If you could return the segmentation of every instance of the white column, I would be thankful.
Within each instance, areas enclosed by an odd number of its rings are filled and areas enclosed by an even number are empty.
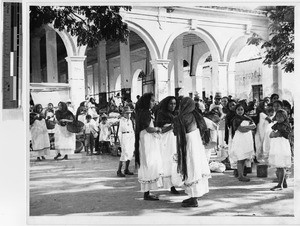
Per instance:
[[[131,88],[130,80],[131,74],[131,69],[130,50],[129,41],[128,39],[127,44],[125,43],[120,42],[120,64],[121,82],[121,88]]]
[[[98,66],[99,88],[99,92],[107,92],[107,68],[106,49],[106,41],[101,41],[98,46],[97,49],[97,58]]]
[[[212,94],[210,94],[214,96],[216,92],[219,92],[219,85],[218,76],[219,72],[218,67],[218,62],[211,62],[211,90]]]
[[[175,88],[182,88],[183,84],[183,37],[178,37],[174,40],[173,45],[174,43],[174,74]]]
[[[32,71],[32,81],[30,82],[36,83],[40,83],[42,82],[41,71],[40,53],[40,37],[33,37],[31,43],[31,51],[32,57],[31,55]]]
[[[232,95],[234,98],[236,94],[235,89],[235,61],[228,63],[228,78],[227,82],[228,86],[228,95]]]
[[[202,88],[203,78],[203,65],[197,65],[196,69],[195,76],[192,77],[192,85],[193,93],[197,92],[199,95],[199,97],[202,97],[202,92],[203,86]]]
[[[171,60],[157,59],[151,61],[152,67],[154,68],[155,82],[155,98],[157,101],[161,101],[164,98],[168,96],[168,65],[170,61]]]
[[[100,78],[98,70],[98,63],[96,63],[92,65],[93,71],[93,79],[94,93],[97,94],[99,93],[99,83],[100,85],[99,80]]]
[[[228,63],[226,62],[219,62],[218,67],[218,72],[219,70],[218,76],[219,88],[219,92],[221,92],[222,96],[227,96],[228,94]]]
[[[277,64],[276,65],[272,65],[273,73],[273,85],[272,83],[273,89],[273,93],[277,93],[281,99],[282,97],[282,75],[281,66]]]
[[[56,36],[56,32],[52,29],[46,29],[46,52],[47,72],[47,82],[50,83],[57,83],[58,81],[58,76],[57,57],[57,49]]]
[[[84,64],[86,57],[84,56],[73,56],[71,57],[66,57],[66,59],[68,63],[69,83],[70,89],[70,98],[76,109],[78,109],[77,108],[81,102],[85,100],[85,80],[84,75],[85,77],[85,71]]]

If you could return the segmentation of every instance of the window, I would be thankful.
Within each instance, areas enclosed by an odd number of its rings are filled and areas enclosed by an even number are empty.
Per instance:
[[[261,101],[263,98],[263,89],[262,85],[252,85],[253,100],[256,99],[257,101]]]
[[[21,86],[22,60],[21,56],[22,46],[22,18],[21,11],[22,13],[21,3],[11,3],[5,2],[3,10],[3,51],[2,55],[3,61],[3,66],[2,70],[3,74],[3,109],[7,109],[18,108],[21,104]]]

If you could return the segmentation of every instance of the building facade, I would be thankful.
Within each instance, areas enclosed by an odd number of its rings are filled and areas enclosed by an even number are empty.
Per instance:
[[[130,34],[127,44],[102,41],[97,48],[92,49],[85,46],[77,46],[76,39],[65,31],[57,31],[50,25],[45,26],[30,37],[31,41],[31,59],[37,59],[39,55],[42,62],[31,60],[31,74],[30,87],[33,98],[37,100],[44,99],[43,105],[48,101],[70,100],[77,106],[87,95],[106,98],[119,92],[135,101],[135,96],[149,91],[154,92],[156,99],[160,100],[168,95],[188,95],[192,96],[198,93],[203,97],[212,95],[216,92],[241,98],[254,99],[253,92],[260,88],[255,85],[262,85],[263,95],[269,95],[274,92],[283,94],[282,79],[282,71],[276,66],[270,68],[261,64],[262,60],[256,61],[250,53],[245,61],[238,60],[239,55],[247,46],[247,40],[253,32],[268,40],[268,20],[263,11],[238,8],[220,7],[132,7],[132,11],[124,11],[120,13],[130,29]],[[256,66],[242,73],[239,68],[248,67],[249,62],[258,62]],[[262,59],[263,53],[260,47],[255,47],[258,58]],[[256,80],[248,74],[259,73],[260,80]],[[244,90],[245,85],[240,79],[247,80],[247,91]],[[45,55],[41,54],[42,48],[46,51]]]

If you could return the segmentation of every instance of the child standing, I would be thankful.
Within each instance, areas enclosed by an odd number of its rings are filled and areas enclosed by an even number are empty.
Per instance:
[[[87,115],[86,118],[86,123],[85,123],[83,131],[85,139],[85,150],[87,155],[92,155],[93,153],[93,149],[95,145],[95,137],[97,137],[98,133],[98,129],[96,125],[96,122],[92,119],[91,115]],[[89,152],[90,149],[90,154]]]
[[[121,151],[122,150],[117,173],[117,176],[121,177],[125,177],[125,173],[127,175],[133,175],[134,173],[129,171],[129,166],[131,158],[132,160],[134,150],[135,140],[135,136],[134,132],[133,123],[131,119],[131,115],[132,111],[129,106],[125,106],[123,110],[123,117],[121,117],[119,124],[118,136],[120,140],[121,147]],[[123,162],[126,162],[125,170],[124,171],[124,175],[121,170],[122,168]]]
[[[276,112],[275,118],[277,122],[276,124],[272,126],[272,130],[273,130],[270,134],[271,141],[270,143],[269,164],[277,168],[276,174],[278,178],[278,184],[274,187],[270,189],[273,191],[281,190],[287,187],[286,178],[286,168],[291,167],[291,150],[289,140],[289,136],[292,130],[290,125],[288,121],[288,116],[285,110],[281,109]]]
[[[100,153],[103,152],[102,150],[107,153],[109,152],[109,148],[110,140],[111,130],[110,125],[107,121],[107,115],[105,114],[103,114],[101,118],[101,121],[99,125],[99,137],[100,149]]]
[[[236,114],[233,120],[232,127],[233,125],[233,136],[231,148],[231,159],[235,162],[237,162],[238,180],[244,182],[249,182],[251,179],[244,177],[243,172],[244,174],[244,168],[246,161],[250,161],[254,155],[254,148],[252,130],[256,128],[256,127],[252,119],[245,115],[245,110],[243,104],[236,104]]]

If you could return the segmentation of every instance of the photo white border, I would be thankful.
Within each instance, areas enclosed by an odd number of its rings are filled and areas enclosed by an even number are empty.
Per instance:
[[[186,5],[220,5],[227,6],[239,4],[244,5],[249,5],[253,4],[262,5],[295,5],[295,45],[295,86],[291,87],[295,102],[295,106],[299,104],[300,90],[296,85],[300,78],[299,61],[300,19],[300,1],[279,1],[277,0],[264,2],[255,0],[246,2],[242,1],[180,1],[176,0],[170,1],[109,1],[61,1],[57,0],[47,1],[34,1],[24,0],[22,5],[23,13],[23,83],[23,87],[27,87],[23,91],[22,98],[25,128],[24,130],[25,144],[19,144],[26,150],[9,150],[10,146],[2,148],[13,152],[14,161],[10,161],[2,160],[1,170],[6,169],[8,170],[0,173],[9,173],[13,164],[14,170],[13,175],[18,175],[23,174],[26,178],[16,178],[15,184],[17,191],[24,193],[25,198],[17,201],[14,193],[7,194],[12,201],[11,203],[16,203],[20,202],[20,206],[15,205],[16,211],[9,213],[5,213],[4,217],[0,211],[0,225],[9,226],[11,222],[9,219],[20,218],[20,222],[25,223],[20,225],[102,225],[128,225],[145,224],[152,225],[156,224],[167,225],[226,225],[238,225],[242,224],[249,225],[300,225],[300,220],[299,216],[300,212],[299,203],[300,203],[299,188],[299,174],[300,164],[295,164],[294,209],[295,217],[201,217],[192,216],[182,217],[143,217],[139,216],[121,217],[85,217],[71,216],[47,217],[43,216],[39,217],[33,217],[29,216],[29,168],[30,170],[29,156],[29,80],[29,6],[34,4],[39,5],[90,5],[98,4],[107,5],[141,5],[145,6],[149,5],[164,6],[171,5],[175,6]],[[300,137],[299,128],[299,118],[300,112],[296,106],[295,111],[295,162],[299,162],[299,154],[300,147],[297,138]],[[3,2],[20,2],[18,1],[5,1],[1,0],[1,17],[2,19]],[[0,192],[7,192],[7,188],[1,188],[5,181],[0,184]],[[0,205],[10,205],[10,203],[2,202],[0,201]],[[18,154],[20,152],[26,151],[26,153]],[[9,132],[13,134],[13,128]],[[24,165],[24,157],[27,161]],[[3,224],[1,219],[6,220]],[[26,199],[25,203],[22,201]]]

